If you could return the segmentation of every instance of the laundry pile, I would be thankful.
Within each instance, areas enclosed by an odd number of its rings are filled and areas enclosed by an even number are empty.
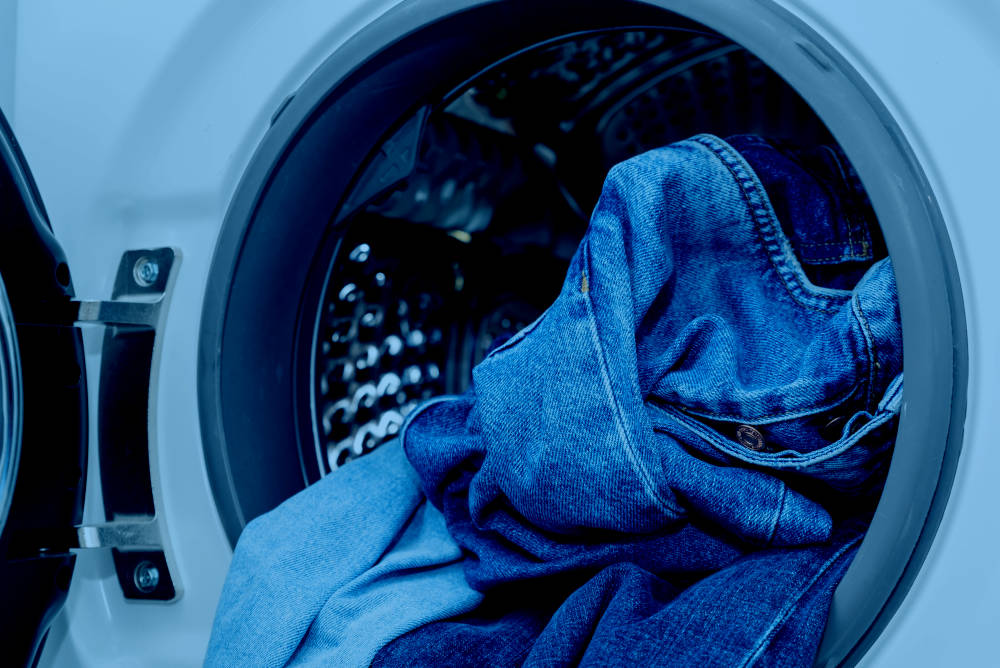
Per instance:
[[[895,434],[902,389],[901,335],[894,277],[867,198],[848,162],[835,147],[800,149],[757,137],[700,135],[631,159],[613,168],[557,299],[539,319],[493,349],[477,367],[467,393],[430,400],[410,415],[399,439],[344,467],[248,525],[238,544],[221,599],[207,657],[208,665],[481,666],[631,665],[676,666],[810,665],[815,657],[834,589],[851,561],[881,489]]]

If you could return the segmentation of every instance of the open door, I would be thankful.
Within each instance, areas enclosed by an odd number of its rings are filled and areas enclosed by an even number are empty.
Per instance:
[[[157,518],[159,504],[151,477],[150,391],[168,294],[179,264],[174,248],[128,250],[121,256],[110,300],[84,301],[75,298],[65,256],[54,237],[36,187],[9,124],[0,113],[0,588],[4,604],[0,612],[0,638],[4,647],[4,665],[34,665],[52,621],[67,598],[78,550],[108,549],[124,599],[171,601],[178,596]],[[80,324],[105,326],[96,399],[95,442],[90,448],[88,392]],[[87,462],[95,456],[100,482],[104,519],[90,524],[82,524]]]
[[[63,604],[71,579],[76,555],[57,547],[66,540],[49,540],[61,532],[71,535],[81,520],[86,473],[87,399],[83,347],[79,331],[71,326],[30,323],[36,314],[71,303],[74,295],[67,261],[52,232],[35,184],[7,120],[0,113],[0,404],[0,590],[4,597],[0,614],[5,660],[10,666],[32,663],[49,624]]]

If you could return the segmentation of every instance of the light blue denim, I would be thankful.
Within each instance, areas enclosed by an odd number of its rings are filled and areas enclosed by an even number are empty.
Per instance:
[[[367,666],[381,646],[420,625],[474,609],[483,596],[469,588],[462,573],[462,553],[447,531],[441,513],[427,502],[397,440],[368,456],[352,462],[249,524],[240,537],[220,600],[205,663],[209,666]]]

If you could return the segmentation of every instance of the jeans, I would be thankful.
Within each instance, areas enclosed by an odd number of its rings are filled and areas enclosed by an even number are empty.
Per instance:
[[[649,618],[681,619],[672,612],[689,592],[710,591],[722,607],[696,635],[677,637],[684,625],[649,634],[633,651],[655,654],[658,646],[670,646],[672,657],[713,657],[725,665],[742,661],[703,639],[734,636],[748,614],[764,620],[753,639],[753,660],[779,661],[765,650],[785,644],[782,655],[814,653],[819,637],[776,633],[792,617],[822,621],[849,545],[833,527],[872,508],[891,449],[902,394],[901,335],[891,263],[882,258],[873,216],[853,175],[835,152],[791,152],[750,136],[732,139],[747,155],[714,136],[702,135],[628,160],[612,170],[558,298],[542,316],[496,348],[473,371],[473,385],[464,396],[435,398],[412,413],[402,431],[403,445],[428,497],[444,513],[449,530],[468,555],[465,576],[489,606],[518,590],[521,603],[492,618],[473,613],[476,642],[491,647],[490,633],[512,634],[537,657],[563,635],[545,630],[575,612],[570,600],[614,602],[618,592],[657,590]],[[436,624],[410,635],[425,640],[406,644],[411,654],[447,648],[470,627]],[[728,600],[751,585],[774,594],[774,603]],[[573,656],[601,656],[600,642],[585,633]],[[608,625],[633,628],[626,606],[612,605]],[[405,657],[400,640],[378,655]],[[822,579],[824,595],[803,592]],[[562,594],[541,595],[550,586]]]
[[[463,576],[461,551],[447,532],[442,515],[424,499],[398,440],[328,476],[246,527],[238,543],[217,611],[206,660],[209,666],[367,665],[384,644],[421,625],[472,610],[483,596],[470,589]]]
[[[465,616],[421,627],[384,646],[371,664],[376,668],[399,666],[572,666],[705,666],[732,665],[808,666],[813,660],[817,643],[823,630],[832,593],[854,555],[859,538],[840,536],[830,544],[791,549],[783,548],[755,552],[685,588],[669,576],[658,576],[629,562],[604,568],[566,596],[564,584],[549,581],[491,592],[481,608]]]
[[[901,339],[893,276],[864,194],[842,156],[828,149],[801,152],[756,138],[699,136],[628,160],[613,169],[558,298],[539,319],[495,348],[473,372],[473,385],[463,396],[434,398],[409,415],[400,440],[345,467],[249,525],[240,540],[217,613],[207,663],[215,665],[539,665],[804,665],[813,660],[834,588],[849,564],[882,481],[902,397]]]
[[[453,522],[468,522],[484,535],[510,543],[526,554],[544,545],[559,551],[578,542],[608,544],[652,534],[692,519],[720,527],[733,538],[760,546],[818,543],[829,538],[833,521],[827,509],[805,492],[860,494],[878,485],[892,438],[879,428],[892,422],[899,409],[901,341],[893,272],[887,258],[871,266],[853,291],[817,286],[807,279],[756,175],[738,152],[718,138],[703,135],[636,157],[612,169],[586,235],[572,261],[560,296],[541,317],[491,352],[473,371],[474,385],[465,396],[433,400],[413,413],[403,429],[404,446],[429,498]]]

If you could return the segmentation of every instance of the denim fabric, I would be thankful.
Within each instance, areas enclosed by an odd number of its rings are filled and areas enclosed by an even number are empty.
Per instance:
[[[562,600],[559,584],[491,593],[481,609],[461,617],[416,629],[383,647],[372,662],[374,668],[416,665],[481,666],[682,666],[806,666],[813,662],[834,590],[855,553],[858,538],[840,536],[829,545],[765,550],[748,556],[682,590],[674,583],[628,562],[607,567],[576,590],[553,611],[552,600]]]
[[[401,434],[409,469],[397,443],[353,463],[249,526],[240,541],[219,609],[207,662],[230,665],[266,664],[389,665],[804,665],[814,657],[832,593],[853,555],[859,529],[843,519],[868,509],[881,484],[902,397],[901,346],[894,277],[856,177],[836,151],[796,151],[757,138],[700,136],[629,160],[613,169],[557,299],[539,319],[492,350],[474,370],[472,387],[463,396],[435,398],[410,414]]]
[[[469,553],[465,572],[471,587],[487,593],[486,606],[459,623],[434,624],[388,646],[379,656],[388,664],[410,657],[442,659],[457,650],[470,664],[611,662],[614,656],[677,665],[791,661],[814,654],[831,592],[846,564],[843,541],[832,540],[834,519],[867,509],[882,483],[902,394],[901,339],[893,268],[881,254],[870,209],[835,153],[788,152],[756,138],[737,137],[749,158],[715,136],[702,135],[628,160],[611,171],[583,242],[573,257],[560,296],[540,318],[493,350],[474,370],[472,388],[463,396],[435,398],[412,413],[402,431],[404,446],[430,500],[442,510],[454,539]],[[778,204],[773,204],[761,181],[771,184]]]
[[[875,485],[891,439],[867,437],[895,418],[899,401],[886,400],[886,391],[901,386],[900,334],[893,273],[887,258],[872,265],[853,292],[817,286],[807,280],[758,177],[739,153],[717,137],[703,135],[628,160],[611,170],[587,233],[572,261],[560,296],[540,318],[494,350],[474,369],[474,384],[467,396],[435,400],[414,412],[404,428],[404,447],[434,505],[467,516],[475,528],[530,553],[536,543],[593,542],[594,533],[651,534],[694,516],[753,544],[782,546],[824,541],[833,526],[828,511],[788,483],[803,479],[851,494]],[[473,576],[474,587],[490,580]]]
[[[468,587],[462,572],[461,551],[447,532],[442,514],[425,500],[398,440],[332,474],[293,497],[273,511],[251,522],[240,537],[217,611],[206,660],[209,666],[367,665],[382,645],[420,625],[470,611],[483,597]]]
[[[763,185],[777,217],[805,274],[814,284],[843,289],[853,289],[874,258],[886,255],[870,203],[857,175],[838,146],[820,146],[803,149],[753,135],[739,135],[726,140],[751,166]]]
[[[439,449],[439,458],[432,460],[447,478],[442,495],[437,500],[447,520],[449,533],[472,556],[466,563],[466,577],[473,588],[483,591],[523,580],[544,578],[559,574],[590,574],[604,566],[630,560],[642,566],[679,573],[707,573],[726,565],[743,554],[746,547],[705,522],[680,522],[656,532],[631,534],[605,530],[594,530],[577,534],[557,533],[533,526],[511,514],[497,512],[478,522],[470,513],[469,490],[479,472],[474,456],[451,466],[449,453],[461,450],[474,436],[464,420],[475,423],[478,412],[472,393],[460,397],[431,400],[419,421],[409,424],[408,438],[412,438],[417,427],[432,435]],[[584,486],[597,481],[582,479],[566,486]]]

